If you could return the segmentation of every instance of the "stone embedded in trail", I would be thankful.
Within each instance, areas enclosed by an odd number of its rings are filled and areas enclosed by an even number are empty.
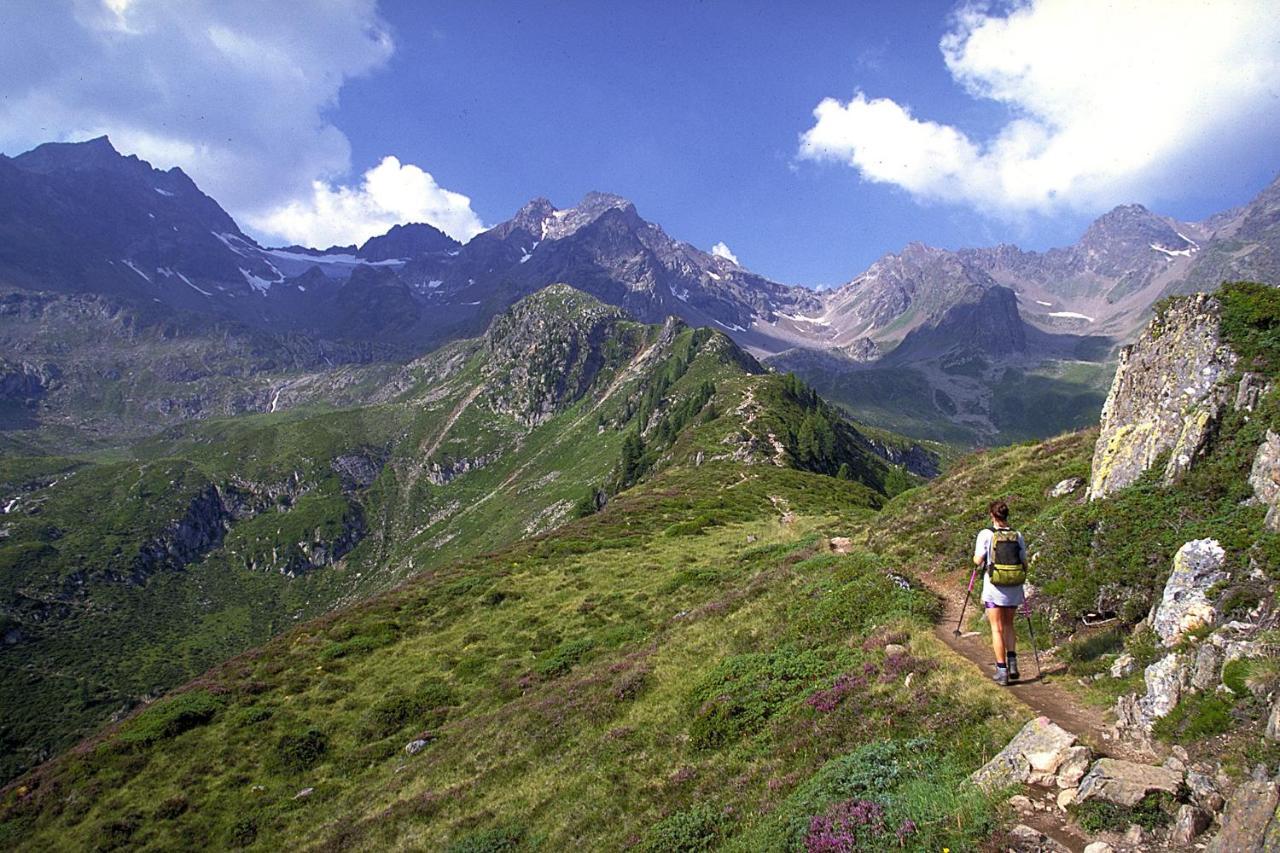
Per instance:
[[[1150,793],[1160,791],[1176,795],[1183,780],[1183,775],[1167,768],[1148,765],[1112,758],[1102,758],[1096,762],[1081,782],[1077,794],[1077,802],[1099,799],[1130,807],[1134,806]]]
[[[1068,848],[1037,830],[1024,824],[1019,824],[1010,829],[1008,836],[1008,845],[1007,850],[1017,853],[1070,853]]]
[[[1277,807],[1280,803],[1280,791],[1274,782],[1248,781],[1238,786],[1227,805],[1221,830],[1208,846],[1207,853],[1263,853],[1280,849],[1280,817],[1277,813]]]
[[[1207,591],[1215,584],[1229,579],[1229,574],[1223,570],[1226,553],[1215,539],[1200,539],[1185,543],[1174,556],[1173,569],[1166,583],[1162,597],[1155,611],[1152,626],[1167,648],[1176,645],[1186,632],[1212,623],[1218,614],[1208,598]]]
[[[1097,841],[1089,844],[1084,848],[1084,853],[1114,853],[1114,848],[1109,844],[1102,841]]]
[[[1268,509],[1264,522],[1271,530],[1280,530],[1280,436],[1268,429],[1264,441],[1259,447],[1252,466],[1249,481],[1254,490],[1255,495]]]
[[[1014,782],[1035,784],[1047,787],[1054,785],[1058,769],[1071,755],[1071,749],[1076,745],[1077,737],[1043,716],[1029,721],[999,754],[972,775],[971,780],[989,791]]]

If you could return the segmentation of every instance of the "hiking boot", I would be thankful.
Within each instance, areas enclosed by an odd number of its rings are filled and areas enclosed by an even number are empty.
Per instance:
[[[1007,672],[1009,681],[1015,681],[1020,678],[1020,674],[1018,668],[1016,653],[1010,652],[1007,655]]]
[[[1000,686],[1008,686],[1009,680],[1008,670],[1002,666],[997,666],[992,679]]]

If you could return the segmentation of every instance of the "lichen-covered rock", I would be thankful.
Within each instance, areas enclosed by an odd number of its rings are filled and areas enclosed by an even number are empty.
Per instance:
[[[1057,771],[1070,754],[1070,749],[1076,745],[1077,737],[1043,716],[1030,720],[999,754],[972,775],[972,781],[989,791],[1014,782],[1047,786],[1054,785]]]
[[[1271,740],[1280,740],[1280,699],[1277,699],[1272,705],[1264,735]]]
[[[1186,542],[1174,556],[1173,569],[1166,583],[1161,599],[1154,612],[1152,626],[1167,648],[1176,645],[1186,632],[1213,623],[1218,614],[1206,595],[1210,587],[1230,577],[1223,569],[1226,553],[1215,539],[1203,539]]]
[[[1271,530],[1280,530],[1280,436],[1268,429],[1265,439],[1259,447],[1253,463],[1249,479],[1255,495],[1267,508],[1265,523]]]
[[[1276,843],[1280,841],[1280,818],[1277,814],[1277,807],[1280,803],[1280,791],[1274,782],[1247,781],[1238,786],[1227,804],[1221,831],[1208,845],[1208,853],[1261,853],[1277,849]]]
[[[1199,295],[1177,302],[1150,323],[1136,342],[1121,352],[1119,365],[1102,413],[1101,429],[1094,453],[1089,491],[1090,500],[1100,498],[1134,482],[1162,453],[1173,451],[1164,475],[1170,483],[1192,465],[1215,426],[1221,409],[1236,393],[1223,382],[1234,366],[1237,358],[1220,337],[1219,303],[1211,296]]]
[[[1077,802],[1086,802],[1092,799],[1100,799],[1130,807],[1134,806],[1150,793],[1162,791],[1175,795],[1183,781],[1183,775],[1168,768],[1109,758],[1100,758],[1081,782],[1077,792]]]

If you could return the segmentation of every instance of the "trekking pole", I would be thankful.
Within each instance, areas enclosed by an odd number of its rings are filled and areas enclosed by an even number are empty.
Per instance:
[[[969,581],[962,605],[961,611],[957,621],[956,627],[953,632],[957,637],[961,635],[961,626],[963,621],[963,617],[977,576],[978,567],[975,565]]]
[[[1029,609],[1024,609],[1024,614],[1027,620],[1030,638],[1033,649],[1037,670],[1037,680],[1041,675],[1041,668],[1038,653],[1038,649],[1035,638],[1033,623],[1030,614]]]

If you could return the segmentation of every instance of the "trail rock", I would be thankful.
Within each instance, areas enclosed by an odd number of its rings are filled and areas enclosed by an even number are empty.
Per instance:
[[[852,539],[847,537],[835,537],[830,539],[830,547],[833,552],[839,554],[848,554],[853,550]]]
[[[1268,508],[1265,523],[1271,530],[1280,530],[1280,436],[1268,429],[1264,441],[1259,447],[1252,466],[1249,481],[1253,488],[1255,496]]]
[[[1141,698],[1131,695],[1122,697],[1117,701],[1116,714],[1121,726],[1149,732],[1154,721],[1170,713],[1190,686],[1190,665],[1186,655],[1176,653],[1168,655],[1147,667],[1143,674],[1147,692]]]
[[[1051,498],[1059,498],[1073,493],[1086,484],[1082,477],[1072,477],[1061,480],[1048,491],[1047,496]]]
[[[907,652],[907,648],[901,644],[891,643],[886,645],[884,649],[886,657],[889,658],[901,656]]]
[[[1109,758],[1101,758],[1096,762],[1080,784],[1077,795],[1077,802],[1085,802],[1092,799],[1100,799],[1131,807],[1135,805],[1151,792],[1162,791],[1175,795],[1183,781],[1182,774],[1166,768]]]
[[[1033,810],[1032,801],[1024,795],[1015,795],[1009,798],[1008,803],[1010,806],[1020,813],[1028,813]]]
[[[1066,788],[1058,792],[1056,799],[1057,806],[1061,811],[1066,811],[1069,806],[1075,802],[1077,795],[1077,788]]]
[[[1134,344],[1122,350],[1118,367],[1102,413],[1102,423],[1092,462],[1089,499],[1099,499],[1132,483],[1164,452],[1173,451],[1164,474],[1169,483],[1192,465],[1215,426],[1222,408],[1237,391],[1224,383],[1237,358],[1220,337],[1220,305],[1212,296],[1200,295],[1179,301],[1153,320]]]
[[[1084,853],[1114,853],[1114,848],[1109,844],[1102,841],[1097,841],[1089,844],[1084,848]]]
[[[976,784],[990,790],[1015,782],[1052,786],[1058,769],[1068,757],[1070,750],[1077,743],[1077,737],[1042,716],[1029,721],[1001,752],[970,777]]]
[[[1250,781],[1238,786],[1227,805],[1221,830],[1208,846],[1208,853],[1260,853],[1276,849],[1280,842],[1280,818],[1277,814],[1277,807],[1280,803],[1280,793],[1275,783]]]
[[[1208,812],[1195,806],[1183,804],[1178,810],[1172,834],[1174,840],[1182,844],[1187,845],[1208,828],[1212,819]]]
[[[1167,648],[1176,645],[1186,632],[1204,625],[1212,624],[1217,615],[1216,610],[1208,599],[1207,590],[1215,584],[1229,579],[1229,574],[1223,570],[1225,552],[1215,539],[1203,539],[1186,542],[1175,555],[1173,569],[1167,582],[1160,602],[1155,611],[1152,626]]]
[[[1035,829],[1024,824],[1020,824],[1013,827],[1008,834],[1008,850],[1020,853],[1069,853],[1069,849]]]

